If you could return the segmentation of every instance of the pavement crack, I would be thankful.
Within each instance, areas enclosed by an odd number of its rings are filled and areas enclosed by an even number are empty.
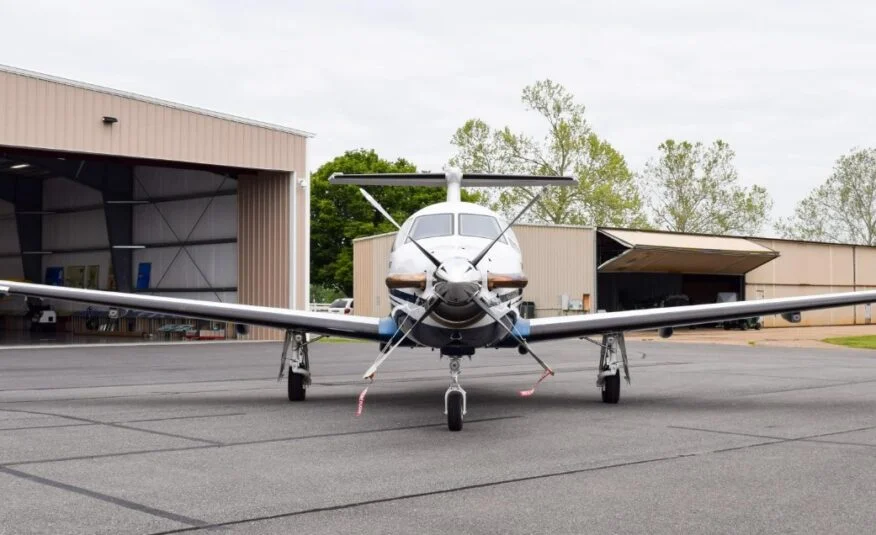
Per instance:
[[[213,445],[224,445],[221,442],[178,434],[139,428],[118,423],[107,422],[91,419],[48,412],[13,409],[0,409],[0,411],[21,413],[37,415],[57,417],[86,423],[94,425],[99,425],[127,430],[147,433],[162,436],[181,439]]]
[[[0,465],[0,472],[11,476],[85,496],[128,509],[177,522],[201,529],[210,527],[209,523],[202,520],[189,517],[127,500],[114,496],[102,493],[24,472]]]
[[[775,441],[769,441],[734,447],[700,452],[690,452],[660,457],[592,467],[553,472],[454,487],[417,493],[412,493],[377,499],[313,508],[290,512],[262,516],[211,524],[204,526],[197,526],[151,533],[151,535],[167,535],[211,529],[224,528],[245,524],[299,516],[318,513],[335,511],[420,498],[495,487],[512,484],[601,471],[620,468],[644,465],[693,457],[728,452],[780,443]]]
[[[876,429],[876,425],[852,429],[798,437],[786,438],[738,432],[692,427],[671,425],[666,428],[703,432],[752,438],[769,439],[777,441],[775,444],[781,443],[802,442],[821,444],[849,445],[858,446],[876,447],[876,445],[870,444],[855,443],[838,441],[818,440],[822,438],[857,432],[866,431]]]
[[[211,441],[204,445],[172,448],[158,448],[154,449],[112,453],[59,458],[18,461],[0,462],[0,467],[16,466],[85,460],[89,460],[158,453],[189,451],[208,448],[224,448],[294,441],[311,439],[330,438],[357,435],[442,427],[447,424],[418,424],[416,425],[382,428],[319,434],[235,442],[227,442],[223,443]],[[512,419],[523,418],[519,415],[503,416],[466,420],[465,424],[473,424]]]
[[[821,389],[868,384],[876,383],[876,379],[872,380],[846,382],[823,385],[812,386],[783,389],[770,391],[745,394],[741,394],[740,397],[751,397],[785,393],[790,392],[814,390]]]
[[[132,420],[113,422],[111,423],[122,424],[153,422],[157,422],[188,419],[201,419],[219,417],[238,416],[242,416],[248,413],[239,412],[237,413],[231,413],[213,414],[205,415],[183,416],[159,418],[143,419]]]
[[[673,429],[686,430],[728,435],[739,436],[754,438],[777,440],[785,441],[790,439],[781,437],[735,432],[729,431],[715,430],[702,428],[682,426],[671,425],[667,428]]]

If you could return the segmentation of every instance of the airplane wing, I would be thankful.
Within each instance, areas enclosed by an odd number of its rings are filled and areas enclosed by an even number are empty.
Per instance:
[[[380,334],[380,319],[362,316],[309,312],[267,307],[133,294],[61,287],[0,280],[0,294],[18,295],[78,302],[121,308],[160,313],[184,317],[270,327],[281,329],[293,329],[319,334],[340,336],[379,341],[390,337]]]
[[[876,302],[876,290],[796,297],[647,309],[583,315],[530,319],[527,341],[534,341],[578,337],[606,333],[653,329],[665,327],[676,327],[774,314],[792,314],[807,310],[819,309]]]

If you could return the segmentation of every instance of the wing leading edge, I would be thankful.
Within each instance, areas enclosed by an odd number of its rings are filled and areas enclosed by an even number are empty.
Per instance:
[[[676,327],[765,315],[786,313],[876,302],[876,291],[864,291],[785,298],[673,307],[615,312],[589,315],[531,319],[528,340],[533,341],[578,337],[603,333],[653,329],[664,327]]]
[[[113,307],[132,309],[207,320],[223,321],[284,329],[298,329],[312,333],[341,336],[378,341],[387,337],[380,335],[380,318],[299,311],[259,306],[211,302],[195,300],[80,289],[6,281],[0,281],[0,294],[18,295],[78,302]]]

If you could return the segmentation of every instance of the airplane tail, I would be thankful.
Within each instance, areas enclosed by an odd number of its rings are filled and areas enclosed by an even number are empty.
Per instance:
[[[464,173],[457,169],[449,169],[443,173],[398,173],[354,174],[348,175],[341,173],[335,173],[328,179],[331,184],[350,184],[364,186],[410,186],[447,187],[447,202],[460,202],[460,187],[504,187],[527,186],[574,185],[577,181],[575,177],[524,175],[511,175],[476,173]]]

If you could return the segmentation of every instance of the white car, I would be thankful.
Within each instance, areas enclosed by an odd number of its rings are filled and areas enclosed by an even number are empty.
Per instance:
[[[353,298],[339,298],[332,302],[329,306],[328,312],[332,313],[343,314],[351,314],[353,307]]]

